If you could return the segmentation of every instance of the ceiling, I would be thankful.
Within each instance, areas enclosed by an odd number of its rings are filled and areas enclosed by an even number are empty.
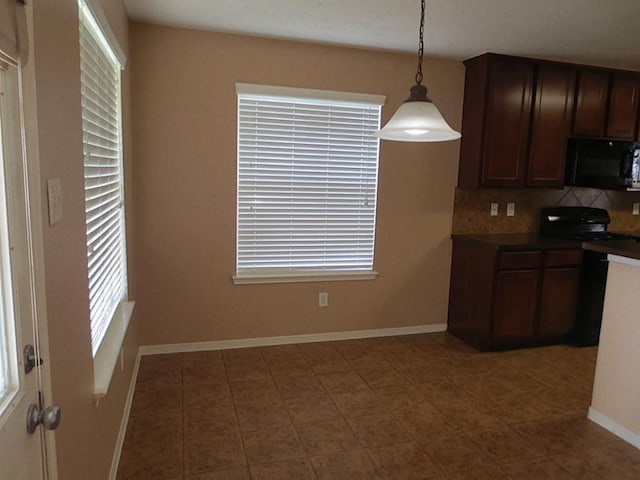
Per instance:
[[[463,59],[488,51],[506,54],[546,58],[605,66],[640,69],[640,0],[429,0],[427,4],[427,15],[425,31],[425,54]],[[417,52],[420,3],[416,0],[124,0],[130,17],[140,22],[260,36],[393,51]]]

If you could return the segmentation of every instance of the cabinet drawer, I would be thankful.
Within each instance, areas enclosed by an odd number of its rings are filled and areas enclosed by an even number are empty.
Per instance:
[[[548,250],[546,253],[545,266],[548,267],[571,266],[581,265],[582,261],[583,251],[578,249],[573,250]]]
[[[520,252],[501,252],[499,259],[499,269],[504,270],[533,269],[540,268],[542,261],[542,251],[522,251]]]

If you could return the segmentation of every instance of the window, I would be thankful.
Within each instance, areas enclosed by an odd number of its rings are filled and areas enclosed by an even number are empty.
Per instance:
[[[237,255],[235,283],[246,283],[265,281],[298,281],[339,278],[373,278],[379,146],[379,140],[371,135],[380,128],[380,115],[384,97],[380,96],[242,84],[237,84],[238,108]]]
[[[121,98],[120,75],[121,65],[98,23],[89,4],[81,0],[79,4],[80,18],[80,49],[83,144],[85,191],[85,201],[92,351],[95,356],[119,307],[126,298],[127,286],[123,194],[121,131]]]

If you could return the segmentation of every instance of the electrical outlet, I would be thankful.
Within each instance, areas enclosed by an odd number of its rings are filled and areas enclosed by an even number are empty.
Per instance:
[[[318,303],[319,307],[328,307],[328,292],[320,292],[318,296]]]
[[[490,215],[493,216],[498,216],[499,206],[499,204],[497,203],[491,203],[490,208]]]
[[[639,215],[640,213],[640,202],[634,202],[632,206],[632,215]]]
[[[515,203],[511,202],[510,202],[506,204],[506,216],[510,217],[515,216]]]

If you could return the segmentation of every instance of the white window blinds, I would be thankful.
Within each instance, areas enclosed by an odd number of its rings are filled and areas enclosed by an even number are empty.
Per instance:
[[[85,188],[85,201],[90,303],[91,338],[94,356],[98,349],[118,306],[126,298],[126,260],[124,236],[123,186],[121,149],[120,66],[87,6],[80,1],[80,37],[83,141]]]
[[[250,275],[373,271],[379,143],[371,134],[380,128],[380,111],[385,97],[378,96],[237,84],[238,110],[237,276]]]

